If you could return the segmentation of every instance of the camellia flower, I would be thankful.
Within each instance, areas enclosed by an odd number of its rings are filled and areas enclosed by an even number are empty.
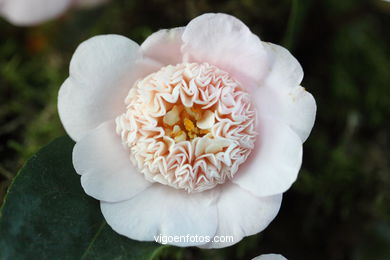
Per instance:
[[[264,254],[259,256],[258,256],[252,259],[253,260],[287,260],[286,258],[279,254]]]
[[[88,7],[103,3],[109,0],[0,0],[0,14],[12,24],[22,26],[26,26],[35,25],[46,21],[59,16],[71,7],[75,6],[78,7]]]
[[[204,14],[194,19],[185,27],[159,31],[149,36],[141,46],[123,36],[107,35],[93,37],[78,47],[70,63],[70,75],[59,90],[58,105],[60,118],[67,132],[76,142],[73,152],[73,165],[81,177],[81,183],[86,193],[101,201],[101,210],[107,222],[116,232],[136,240],[150,241],[163,236],[180,236],[174,241],[168,241],[172,245],[211,248],[225,247],[239,242],[243,237],[261,232],[275,217],[281,205],[282,195],[296,179],[302,161],[302,144],[308,136],[314,123],[316,105],[312,95],[299,85],[303,77],[302,67],[284,47],[260,41],[240,20],[227,14]],[[232,236],[233,240],[218,243],[215,236]]]

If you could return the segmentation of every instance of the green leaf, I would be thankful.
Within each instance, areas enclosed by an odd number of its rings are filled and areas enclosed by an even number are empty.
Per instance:
[[[155,243],[133,241],[114,232],[105,221],[100,211],[99,202],[85,194],[80,184],[80,177],[74,170],[71,159],[74,142],[68,137],[61,137],[42,149],[28,161],[15,178],[8,191],[3,206],[0,210],[0,259],[108,259],[151,259],[164,247]]]

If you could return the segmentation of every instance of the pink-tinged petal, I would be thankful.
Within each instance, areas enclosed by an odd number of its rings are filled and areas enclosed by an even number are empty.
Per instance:
[[[270,71],[267,75],[264,85],[280,90],[285,90],[286,88],[290,88],[298,86],[302,81],[304,73],[302,67],[296,59],[288,50],[281,46],[275,44],[269,43],[263,43],[263,44],[268,54],[270,61]]]
[[[239,171],[233,179],[232,182],[260,197],[273,195],[285,192],[296,180],[302,161],[302,141],[290,127],[284,123],[270,118],[259,118],[258,137],[255,148],[245,163],[241,165]]]
[[[151,35],[142,43],[141,48],[145,57],[148,57],[163,64],[164,66],[169,65],[175,65],[182,62],[182,55],[181,50],[182,40],[182,36],[185,27],[180,27],[176,28],[159,30]]]
[[[217,204],[218,214],[218,227],[215,236],[222,237],[227,241],[222,242],[214,241],[200,247],[207,248],[220,248],[229,246],[238,243],[243,237],[255,234],[265,229],[276,216],[280,208],[282,200],[282,194],[264,197],[256,197],[248,191],[232,183],[227,183],[219,188],[222,190]]]
[[[306,141],[314,125],[316,112],[316,102],[312,95],[301,86],[292,87],[283,89],[278,89],[267,87],[258,88],[253,94],[253,98],[255,101],[259,115],[271,117],[277,120],[281,120],[290,126],[301,139],[302,143]]]
[[[217,194],[214,192],[205,192],[189,194],[183,191],[159,184],[154,185],[129,200],[116,203],[111,203],[101,202],[101,207],[103,215],[110,226],[117,232],[132,239],[143,241],[153,241],[160,236],[184,236],[184,237],[207,236],[211,237],[215,234],[217,226],[217,211],[215,203]],[[179,246],[196,246],[207,242],[186,241],[174,241],[168,244]]]
[[[286,258],[279,254],[264,254],[259,256],[258,256],[252,259],[253,260],[287,260]]]
[[[182,38],[184,43],[182,51],[186,60],[193,62],[207,62],[216,66],[230,73],[236,79],[242,83],[244,87],[249,88],[260,85],[265,75],[268,71],[268,60],[267,53],[260,39],[249,30],[247,26],[235,17],[225,14],[213,14],[209,13],[200,16],[192,20],[186,27]]]
[[[84,42],[78,47],[73,56],[70,65],[70,76],[63,84],[59,92],[58,101],[58,109],[61,120],[67,133],[76,141],[89,131],[95,128],[100,124],[106,121],[114,118],[125,111],[125,107],[124,100],[129,90],[136,80],[145,76],[158,69],[155,65],[143,59],[138,46],[136,43],[125,37],[117,35],[103,35],[94,37]]]
[[[72,4],[72,0],[28,0],[30,1],[22,0],[4,0],[1,4],[0,8],[1,8],[0,12],[7,20],[16,25],[23,26],[35,25],[61,15]]]
[[[115,132],[115,124],[112,120],[101,125],[90,132],[78,142],[76,144],[73,150],[73,163],[75,170],[81,175],[81,184],[87,194],[99,200],[114,202],[130,199],[151,185],[138,170],[134,167],[129,158],[129,151],[125,149],[122,145],[120,137]]]
[[[314,124],[316,112],[316,103],[312,95],[299,85],[303,78],[303,71],[301,66],[298,61],[294,58],[288,50],[280,46],[270,43],[263,43],[269,55],[271,63],[270,72],[265,79],[264,86],[257,89],[254,95],[254,99],[259,109],[259,114],[273,117],[286,123],[298,134],[303,142],[306,140],[310,133]]]

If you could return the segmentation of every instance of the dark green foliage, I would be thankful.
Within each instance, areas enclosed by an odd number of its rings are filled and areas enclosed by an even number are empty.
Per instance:
[[[281,253],[290,259],[390,259],[390,126],[389,122],[390,112],[390,4],[380,0],[326,0],[322,1],[302,0],[241,0],[197,0],[175,1],[162,0],[138,1],[113,0],[109,5],[86,11],[73,10],[60,19],[34,28],[15,28],[4,21],[0,21],[0,153],[1,163],[0,167],[1,189],[8,185],[14,173],[27,158],[50,140],[64,133],[56,113],[56,97],[59,87],[67,76],[70,57],[79,43],[96,34],[114,33],[124,35],[140,43],[152,32],[158,29],[185,25],[190,19],[204,12],[227,12],[243,20],[261,39],[286,46],[302,64],[306,75],[302,84],[316,97],[318,108],[316,124],[311,135],[304,146],[304,161],[298,180],[285,195],[281,211],[273,223],[261,234],[247,238],[235,246],[220,250],[202,250],[195,248],[184,249],[169,247],[162,250],[160,256],[165,259],[249,259],[261,253]]]
[[[31,158],[14,179],[7,194],[2,208],[0,212],[0,259],[62,259],[150,259],[163,246],[153,243],[133,241],[119,235],[112,230],[105,221],[100,212],[99,202],[86,195],[81,187],[79,177],[73,168],[71,156],[74,143],[69,137],[62,137],[51,143]]]

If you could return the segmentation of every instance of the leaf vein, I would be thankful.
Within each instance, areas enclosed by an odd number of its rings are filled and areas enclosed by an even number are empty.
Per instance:
[[[95,241],[96,241],[98,237],[102,231],[106,224],[106,223],[107,222],[103,221],[95,235],[89,244],[82,256],[81,256],[80,260],[84,260],[85,258],[88,254]]]

